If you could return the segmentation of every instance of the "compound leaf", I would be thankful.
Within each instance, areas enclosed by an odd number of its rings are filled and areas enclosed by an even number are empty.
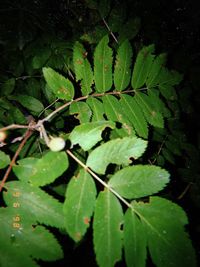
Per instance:
[[[96,189],[94,181],[90,175],[84,170],[81,170],[77,176],[72,178],[67,186],[66,197],[63,208],[65,219],[65,226],[68,233],[73,240],[77,242],[81,240],[89,226],[91,217],[94,210],[96,195]]]
[[[130,158],[132,158],[136,159],[141,156],[144,152],[146,148],[147,144],[147,142],[139,138],[135,137],[125,137],[120,139],[120,138],[109,141],[108,142],[103,144],[92,151],[89,156],[86,164],[96,172],[102,174],[104,174],[106,170],[106,167],[111,163],[115,164],[122,165],[122,164],[127,165],[131,162]]]
[[[100,267],[114,267],[115,263],[121,259],[122,253],[122,233],[120,227],[123,221],[123,215],[122,208],[119,202],[115,196],[111,192],[107,191],[100,192],[96,202],[94,217],[93,228],[93,234],[94,248],[97,262]]]

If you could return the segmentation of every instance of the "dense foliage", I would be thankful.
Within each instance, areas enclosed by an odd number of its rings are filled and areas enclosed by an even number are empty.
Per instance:
[[[199,160],[198,152],[188,140],[181,122],[184,108],[188,105],[188,90],[178,92],[180,82],[184,85],[184,74],[168,68],[166,53],[158,53],[155,44],[144,44],[137,39],[141,21],[137,16],[128,16],[129,0],[126,9],[117,2],[102,1],[70,2],[61,1],[62,11],[68,14],[64,21],[68,27],[67,34],[61,29],[57,34],[53,29],[57,27],[55,16],[52,23],[48,22],[53,11],[46,12],[45,24],[39,21],[41,17],[29,8],[19,9],[19,17],[15,16],[10,19],[10,23],[16,25],[15,18],[20,30],[12,29],[15,35],[9,35],[8,24],[1,23],[2,30],[5,34],[1,41],[2,53],[0,99],[0,164],[2,180],[0,186],[2,193],[0,213],[0,245],[0,266],[42,266],[45,261],[58,261],[63,258],[68,259],[62,239],[66,236],[69,243],[71,238],[79,247],[85,239],[92,239],[95,262],[100,267],[111,267],[121,263],[130,266],[148,266],[151,260],[156,266],[197,266],[195,249],[185,226],[189,223],[186,213],[176,199],[182,199],[192,185],[193,203],[198,206],[198,165],[193,159]],[[185,189],[177,191],[175,176],[177,174]],[[47,4],[36,1],[35,4],[41,12]],[[8,12],[21,5],[12,1]],[[43,32],[44,25],[48,30]],[[33,18],[30,23],[29,14]]]

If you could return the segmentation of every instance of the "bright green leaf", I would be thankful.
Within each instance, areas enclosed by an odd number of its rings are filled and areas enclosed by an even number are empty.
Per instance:
[[[63,257],[62,249],[53,235],[43,226],[39,226],[33,227],[31,223],[26,223],[26,215],[25,217],[20,214],[16,214],[16,211],[15,211],[8,208],[4,209],[0,209],[0,223],[1,227],[0,242],[1,249],[0,252],[0,267],[27,266],[34,267],[38,266],[33,259],[40,259],[50,261],[59,259]],[[21,220],[17,223],[21,226],[19,227],[13,227],[13,218],[18,218]]]
[[[145,117],[148,122],[149,123],[154,126],[157,127],[163,128],[164,126],[164,122],[163,117],[159,111],[158,110],[157,103],[153,102],[151,98],[143,93],[137,92],[134,97],[135,100],[138,104],[143,112],[143,113]]]
[[[67,156],[65,152],[55,152],[49,151],[49,152],[45,154],[42,158],[38,159],[30,158],[23,159],[18,161],[18,165],[14,166],[14,171],[17,176],[20,180],[27,181],[31,182],[34,185],[39,186],[43,186],[47,184],[51,183],[57,178],[64,173],[64,172],[68,167],[68,160]]]
[[[132,59],[132,48],[129,41],[127,40],[122,43],[122,44],[118,49],[115,63],[114,78],[114,83],[116,90],[117,91],[121,91],[125,89],[129,84],[131,76],[131,72],[130,67]]]
[[[90,224],[91,217],[94,210],[96,195],[96,189],[94,181],[90,175],[86,171],[82,169],[77,176],[72,178],[67,186],[66,197],[63,208],[65,219],[65,226],[68,233],[71,237],[76,242],[81,240]]]
[[[176,266],[186,267],[190,266],[193,267],[197,266],[195,257],[195,253],[190,240],[187,233],[185,232],[184,225],[188,223],[186,215],[182,208],[168,200],[158,197],[151,197],[149,203],[137,202],[133,202],[133,207],[139,216],[144,226],[144,229],[147,236],[147,242],[151,257],[155,265],[159,267],[178,267]]]
[[[101,135],[104,129],[108,127],[114,129],[115,127],[115,123],[110,121],[97,121],[99,122],[84,123],[80,125],[75,127],[71,133],[69,137],[70,141],[71,141],[72,145],[79,144],[82,148],[85,152],[86,151],[92,148],[96,143],[102,139],[102,137]]]
[[[119,135],[121,137],[134,135],[134,131],[126,115],[126,112],[123,111],[120,101],[115,97],[111,95],[107,95],[102,98],[103,100],[104,107],[105,111],[105,113],[108,119],[116,122],[120,122],[122,124],[122,128],[120,129],[115,129],[116,131]],[[121,129],[121,133],[120,131]]]
[[[13,181],[5,184],[7,191],[3,195],[4,199],[6,203],[12,210],[13,214],[19,214],[25,219],[27,223],[29,222],[33,224],[37,222],[55,227],[64,229],[64,217],[62,208],[62,204],[39,188],[36,187],[28,183],[23,182],[19,181]],[[14,197],[14,196],[17,204],[17,209],[13,205]]]
[[[155,46],[154,45],[150,45],[146,47],[145,47],[141,50],[140,51],[137,56],[133,71],[131,83],[133,88],[136,89],[137,89],[144,85],[146,81],[147,77],[148,74],[150,70],[155,56],[151,54],[154,52],[155,48]]]
[[[102,38],[102,39],[97,46],[94,53],[94,74],[96,90],[102,93],[107,91],[111,89],[112,83],[112,50],[108,45],[109,40],[108,35],[107,35]]]
[[[106,167],[111,163],[115,164],[122,165],[122,164],[127,165],[131,162],[131,158],[136,159],[140,157],[144,152],[146,148],[147,144],[147,142],[139,138],[135,137],[123,137],[125,138],[112,140],[105,143],[93,150],[90,154],[87,160],[87,166],[91,168],[96,172],[102,174],[104,174],[106,170]]]
[[[127,267],[145,267],[146,265],[147,251],[146,249],[147,243],[143,225],[137,216],[132,209],[129,208],[126,212],[125,214],[124,221],[124,242],[125,258],[127,265]]]
[[[0,169],[2,169],[9,165],[10,161],[10,157],[6,154],[4,153],[6,152],[0,151]]]
[[[123,111],[127,118],[133,126],[135,130],[138,135],[144,138],[147,138],[148,134],[148,129],[146,119],[145,119],[141,109],[135,100],[134,97],[127,95],[121,95],[120,104]]]
[[[74,96],[74,89],[73,85],[71,81],[55,71],[49,67],[47,68],[45,67],[41,70],[43,70],[43,74],[46,81],[48,85],[56,96],[61,99],[68,100],[72,100]]]
[[[100,267],[114,267],[115,263],[121,259],[122,253],[122,233],[120,227],[123,221],[123,215],[122,208],[119,202],[115,196],[110,192],[106,190],[100,193],[97,199],[95,209],[93,227],[93,236],[94,248],[97,262]]]
[[[93,97],[89,97],[86,102],[88,104],[92,111],[92,121],[101,121],[105,120],[104,115],[103,117],[104,113],[104,107],[101,101],[100,100]]]
[[[84,123],[89,122],[92,115],[92,112],[90,108],[87,103],[79,101],[80,102],[74,102],[71,104],[69,110],[70,108],[70,114],[79,114],[75,116],[81,123]]]
[[[89,94],[92,90],[91,91],[91,86],[93,82],[93,74],[90,63],[89,62],[87,58],[87,53],[85,49],[82,44],[77,41],[74,46],[73,51],[73,60],[74,68],[76,76],[76,81],[81,80],[81,90],[84,96],[85,95],[89,95]]]
[[[113,175],[109,181],[109,185],[117,192],[122,196],[129,199],[138,198],[150,195],[156,193],[164,188],[169,181],[169,173],[165,170],[157,166],[149,165],[137,165],[133,166],[129,166],[117,172]]]

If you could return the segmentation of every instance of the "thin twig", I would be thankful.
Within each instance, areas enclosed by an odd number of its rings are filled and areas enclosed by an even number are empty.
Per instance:
[[[127,206],[130,208],[132,208],[131,204],[128,202],[120,195],[114,190],[106,183],[100,178],[86,165],[81,161],[69,150],[67,150],[67,153],[80,165],[89,173],[99,182],[111,192],[118,198]]]
[[[25,144],[29,137],[32,135],[33,131],[30,129],[28,129],[25,134],[24,137],[24,138],[20,144],[11,161],[9,167],[8,167],[6,172],[1,182],[0,187],[0,193],[2,189],[3,188],[6,181],[12,168],[15,163],[16,160],[18,156]]]
[[[193,184],[194,183],[190,182],[183,191],[177,198],[178,200],[182,199],[189,190]]]
[[[28,129],[26,128],[31,129],[35,129],[35,126],[25,125],[15,124],[11,124],[11,125],[1,128],[0,129],[1,132],[6,131],[10,129]]]
[[[109,26],[103,17],[102,19],[106,27],[113,38],[118,45],[118,40],[117,39],[111,30]]]

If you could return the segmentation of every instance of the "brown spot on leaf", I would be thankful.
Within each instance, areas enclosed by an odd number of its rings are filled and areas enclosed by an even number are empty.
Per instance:
[[[75,240],[78,241],[81,239],[81,234],[82,233],[78,232],[76,233],[75,234]]]
[[[90,221],[91,220],[87,217],[84,217],[84,224],[89,225]]]
[[[84,62],[80,59],[77,59],[76,62],[77,64],[82,65],[83,63]]]

